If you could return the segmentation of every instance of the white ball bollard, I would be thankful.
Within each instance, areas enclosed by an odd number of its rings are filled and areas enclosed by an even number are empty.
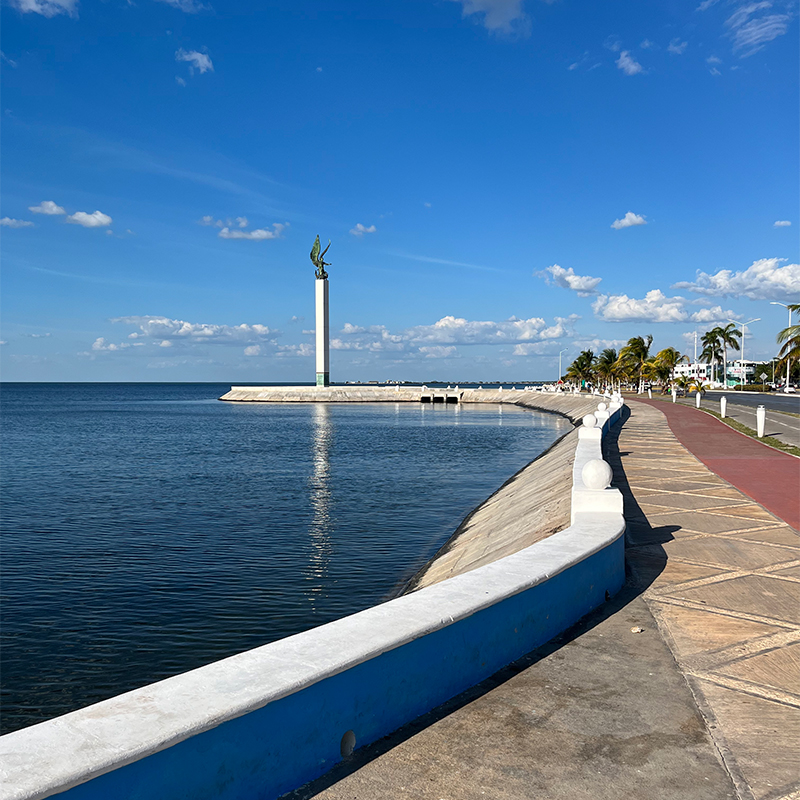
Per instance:
[[[696,408],[700,410],[701,404],[701,394],[698,390],[696,393],[695,400]]]
[[[757,424],[757,435],[759,438],[763,438],[765,434],[765,425],[766,417],[765,408],[763,405],[759,405],[756,412]]]
[[[598,404],[598,411],[602,412],[606,411],[607,407],[606,403],[602,402]]]
[[[593,428],[597,426],[597,419],[594,414],[586,414],[582,419],[583,427],[589,428]]]
[[[613,472],[611,467],[608,463],[601,459],[594,459],[587,462],[582,469],[581,475],[584,486],[588,489],[595,491],[601,491],[607,489],[611,484],[613,477]]]
[[[676,404],[677,396],[677,392],[674,386],[671,393],[672,397],[672,402]]]
[[[727,412],[727,396],[722,396],[720,400],[720,414],[723,419],[726,418]]]
[[[648,388],[647,393],[648,391],[648,398],[651,399],[652,399],[652,392],[651,388]]]

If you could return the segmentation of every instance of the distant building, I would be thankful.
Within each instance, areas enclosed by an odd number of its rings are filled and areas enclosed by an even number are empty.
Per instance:
[[[683,376],[710,381],[712,373],[712,365],[698,362],[689,364],[679,364],[674,369],[674,374],[675,378]]]

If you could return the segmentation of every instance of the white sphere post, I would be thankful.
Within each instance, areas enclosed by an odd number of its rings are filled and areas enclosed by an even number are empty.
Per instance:
[[[757,435],[759,438],[763,438],[765,434],[765,408],[763,405],[759,405],[756,412],[757,422]]]
[[[701,405],[701,395],[700,391],[697,391],[695,400],[696,404],[696,408],[700,409]]]
[[[722,418],[726,418],[727,406],[727,397],[723,396],[720,400],[720,414]]]
[[[316,300],[316,385],[326,387],[330,385],[329,354],[329,305],[328,282],[327,278],[317,278],[315,282]]]

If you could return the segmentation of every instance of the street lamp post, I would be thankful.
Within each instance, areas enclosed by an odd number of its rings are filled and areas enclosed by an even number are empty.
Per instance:
[[[788,313],[788,327],[791,327],[791,310],[788,305],[777,301],[771,301],[770,304],[774,305],[778,305],[782,306],[787,309]],[[785,392],[789,393],[788,392],[789,387],[790,371],[790,360],[787,353],[787,366],[786,379]],[[773,381],[774,383],[774,376]]]
[[[559,356],[559,371],[558,380],[560,383],[562,376],[562,354],[568,350],[570,348],[565,348],[560,351]]]
[[[729,319],[726,320],[734,324],[734,325],[741,324],[742,329],[742,333],[741,356],[740,363],[741,379],[742,385],[746,385],[746,368],[744,364],[744,359],[746,331],[747,324],[748,326],[755,322],[760,321],[760,318],[754,318],[745,323],[737,323],[736,321]]]

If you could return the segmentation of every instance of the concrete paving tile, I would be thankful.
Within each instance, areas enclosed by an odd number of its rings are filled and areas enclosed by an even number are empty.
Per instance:
[[[732,538],[743,539],[780,544],[792,545],[796,547],[800,545],[800,534],[790,527],[785,525],[775,527],[770,527],[766,529],[741,531],[728,534]]]
[[[800,741],[800,709],[717,685],[710,681],[697,679],[697,684],[710,705],[738,767],[752,790],[755,800],[770,800],[800,788],[800,748],[789,744]]]
[[[741,495],[735,498],[723,498],[699,494],[673,493],[660,492],[649,494],[645,497],[640,497],[637,492],[637,498],[644,507],[644,501],[649,505],[660,506],[684,510],[710,509],[728,507],[738,507],[742,505],[742,499]],[[738,514],[738,512],[730,512]]]
[[[678,511],[647,515],[653,526],[676,525],[685,529],[701,533],[722,533],[740,530],[744,527],[757,527],[753,524],[743,523],[741,518],[730,517],[722,514],[712,514],[701,511]]]
[[[800,564],[795,566],[789,567],[782,569],[769,572],[772,576],[788,577],[800,580]]]
[[[642,584],[659,588],[723,574],[724,570],[717,568],[684,563],[676,560],[668,559],[662,547],[658,546],[633,548],[628,551],[627,556],[628,561],[635,570]]]
[[[682,589],[677,586],[670,596],[721,609],[725,609],[800,625],[800,584],[760,575],[747,575],[693,589]]]
[[[669,558],[673,558],[716,565],[723,568],[750,569],[758,569],[769,565],[796,560],[798,552],[792,548],[758,544],[731,538],[709,537],[691,540],[675,540],[663,545]]]
[[[657,598],[651,597],[652,607],[657,618],[667,629],[677,651],[676,656],[680,661],[696,654],[716,650],[761,637],[777,633],[784,629],[766,624],[724,615],[715,612],[677,606],[658,602]]]
[[[800,692],[800,643],[795,643],[748,657],[715,669],[715,673],[730,676],[775,689],[797,696]]]
[[[690,490],[689,494],[701,494],[713,497],[741,499],[743,495],[739,490],[727,484],[711,487],[705,487]]]
[[[776,516],[757,504],[751,502],[751,504],[736,506],[727,510],[720,508],[712,509],[708,509],[708,513],[724,514],[728,514],[735,517],[768,521],[773,521],[779,524],[784,524]]]
[[[708,487],[718,486],[722,485],[717,481],[709,480],[695,480],[677,479],[661,476],[654,476],[647,479],[634,479],[629,477],[629,481],[632,489],[641,486],[644,488],[658,488],[667,491],[681,492],[695,490],[704,490]]]

